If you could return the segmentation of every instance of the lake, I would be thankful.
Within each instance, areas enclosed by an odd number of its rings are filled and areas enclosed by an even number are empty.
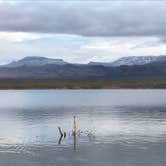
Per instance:
[[[0,166],[77,166],[155,166],[166,166],[166,156],[165,158],[166,149],[166,90],[129,90],[124,90],[0,90]],[[72,134],[73,122],[73,116],[76,115],[77,129],[77,134],[75,138]],[[58,130],[59,125],[66,133],[66,137],[61,139]]]

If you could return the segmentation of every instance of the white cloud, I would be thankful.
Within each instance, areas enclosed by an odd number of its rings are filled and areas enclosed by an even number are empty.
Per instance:
[[[96,41],[92,41],[86,44],[81,46],[79,52],[80,50],[80,54],[92,55],[89,57],[90,61],[99,61],[108,62],[119,58],[125,56],[134,56],[161,55],[165,55],[166,53],[166,45],[165,43],[161,43],[159,38],[155,37],[127,37],[120,38],[114,37],[116,38],[102,39]]]
[[[43,38],[53,36],[50,34],[31,33],[19,32],[0,32],[0,40],[4,40],[14,42],[21,42],[29,40],[34,40]]]
[[[88,50],[92,49],[101,51],[103,50],[107,51],[106,50],[110,51],[115,49],[116,50],[123,49],[121,48],[129,49],[135,46],[135,44],[133,43],[129,43],[125,42],[127,43],[121,43],[123,42],[119,43],[105,42],[99,42],[97,43],[92,43],[81,47],[81,49],[90,49]]]

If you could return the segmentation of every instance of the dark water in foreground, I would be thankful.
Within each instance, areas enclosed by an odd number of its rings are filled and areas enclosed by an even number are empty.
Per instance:
[[[148,166],[166,166],[166,101],[166,90],[37,90],[22,91],[16,90],[0,91],[0,166],[85,166]],[[73,114],[77,116],[78,130],[82,131],[76,138],[75,144],[73,136],[69,136],[69,133],[72,129]],[[66,139],[59,140],[58,126],[61,126],[67,133]]]

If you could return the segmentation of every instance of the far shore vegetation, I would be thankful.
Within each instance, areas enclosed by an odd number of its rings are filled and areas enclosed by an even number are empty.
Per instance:
[[[80,80],[54,79],[0,79],[0,89],[118,89],[122,88],[131,89],[157,89],[161,88],[165,89],[166,87],[166,79],[135,79],[129,80],[131,79],[105,80],[98,79],[90,80]]]

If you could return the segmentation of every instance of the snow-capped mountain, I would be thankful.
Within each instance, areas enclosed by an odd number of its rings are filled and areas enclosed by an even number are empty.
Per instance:
[[[68,63],[66,62],[61,59],[54,59],[43,57],[32,56],[30,57],[26,57],[20,60],[12,62],[9,64],[4,66],[9,67],[17,67],[26,65],[27,66],[41,66],[53,64],[60,65],[64,65]]]
[[[132,56],[130,57],[123,57],[111,63],[111,66],[120,66],[125,65],[129,66],[136,65],[142,65],[147,64],[152,62],[157,61],[157,59],[160,57],[156,56]],[[166,60],[166,55],[165,58]]]
[[[100,65],[109,67],[110,66],[114,67],[126,65],[127,66],[139,65],[143,65],[154,62],[162,61],[166,61],[166,56],[162,55],[164,56],[137,56],[123,57],[118,59],[118,60],[111,62],[106,63],[98,62],[90,62],[89,65]]]

